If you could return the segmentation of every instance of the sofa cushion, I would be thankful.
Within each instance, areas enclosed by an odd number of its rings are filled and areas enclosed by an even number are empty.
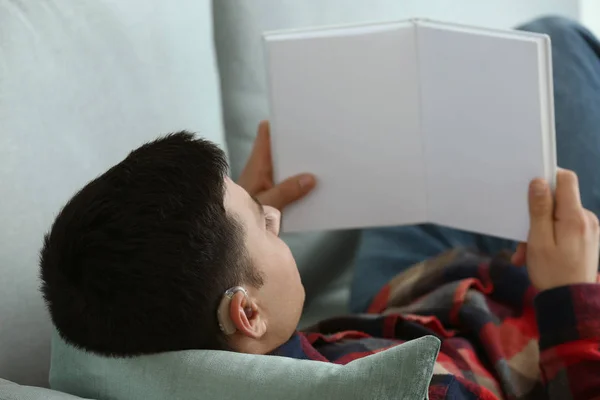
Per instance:
[[[56,391],[43,388],[28,386],[22,386],[6,380],[0,379],[0,399],[5,400],[81,400],[85,399]]]
[[[128,358],[111,358],[99,356],[71,347],[56,334],[53,339],[50,381],[52,388],[85,397],[116,400],[153,400],[176,399],[180,400],[225,399],[297,400],[312,399],[345,400],[361,399],[380,400],[411,399],[422,400],[426,397],[440,343],[438,338],[427,336],[361,359],[356,360],[344,366],[323,362],[293,359],[273,356],[245,354],[221,351],[191,350]]]
[[[0,376],[25,384],[47,385],[50,333],[50,323],[38,289],[38,255],[43,236],[60,208],[77,189],[125,156],[133,148],[164,133],[185,129],[196,131],[223,145],[218,79],[213,54],[211,7],[209,1],[181,0],[174,2],[160,0],[132,1],[100,0],[5,0],[0,2],[0,178],[2,189],[0,217]]]

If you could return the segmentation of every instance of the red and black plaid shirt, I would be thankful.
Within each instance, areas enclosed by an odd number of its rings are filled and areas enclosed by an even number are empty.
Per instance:
[[[600,399],[600,284],[566,286],[538,293],[530,284],[525,269],[512,266],[504,256],[492,260],[464,251],[457,250],[420,264],[399,275],[383,288],[369,309],[370,316],[352,315],[324,321],[305,332],[296,334],[291,340],[275,351],[277,355],[343,364],[425,335],[436,335],[442,342],[429,390],[430,399],[537,399],[541,398],[564,399]]]

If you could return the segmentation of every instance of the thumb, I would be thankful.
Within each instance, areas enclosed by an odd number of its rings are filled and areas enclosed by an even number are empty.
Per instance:
[[[270,189],[257,195],[258,200],[263,204],[271,206],[281,210],[290,204],[300,199],[309,193],[316,185],[316,180],[314,176],[309,174],[302,174],[289,178]]]
[[[526,243],[519,243],[514,254],[511,257],[511,263],[516,266],[522,266],[525,264],[527,255],[527,247]]]
[[[554,239],[553,198],[548,183],[542,179],[536,179],[531,182],[529,189],[529,206],[530,222],[529,243],[544,244],[553,243]]]

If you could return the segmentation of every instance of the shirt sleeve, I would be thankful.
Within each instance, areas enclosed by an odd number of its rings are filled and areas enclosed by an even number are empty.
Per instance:
[[[536,314],[540,337],[540,366],[544,385],[550,399],[600,399],[600,284],[583,284],[561,287],[541,292],[535,299]]]

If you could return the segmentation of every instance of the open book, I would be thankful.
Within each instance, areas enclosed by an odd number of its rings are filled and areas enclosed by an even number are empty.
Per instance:
[[[277,181],[301,172],[313,172],[319,180],[318,188],[304,200],[286,209],[283,221],[284,232],[430,223],[516,240],[526,240],[529,223],[527,200],[528,184],[534,177],[544,177],[553,184],[556,172],[556,155],[550,39],[544,35],[515,31],[490,30],[422,20],[346,26],[267,33],[265,37],[270,95],[273,163]]]

